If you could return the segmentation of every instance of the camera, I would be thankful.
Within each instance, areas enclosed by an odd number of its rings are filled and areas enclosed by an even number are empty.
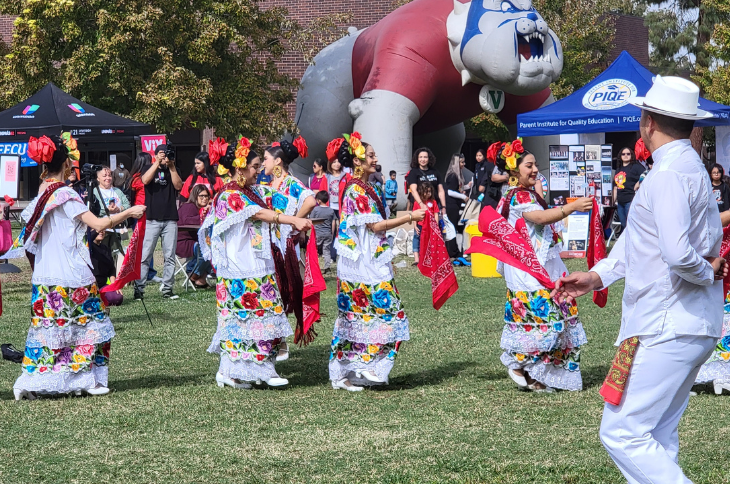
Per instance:
[[[172,144],[168,143],[166,146],[165,155],[167,159],[174,162],[175,160],[176,152],[174,147]]]
[[[87,180],[95,180],[97,172],[103,169],[104,167],[103,165],[91,164],[87,163],[82,166],[81,169],[82,176]]]

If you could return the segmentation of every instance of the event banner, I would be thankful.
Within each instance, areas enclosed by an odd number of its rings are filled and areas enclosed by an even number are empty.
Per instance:
[[[154,157],[154,150],[161,144],[166,144],[166,135],[162,134],[156,134],[154,135],[144,135],[140,136],[141,147],[141,151],[148,153]]]
[[[612,145],[550,145],[549,150],[550,169],[549,174],[549,199],[551,204],[557,206],[567,204],[570,198],[596,196],[602,205],[611,205],[611,175]]]

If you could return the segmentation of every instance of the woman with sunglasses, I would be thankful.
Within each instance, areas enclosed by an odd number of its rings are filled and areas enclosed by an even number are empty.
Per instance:
[[[614,177],[613,202],[617,207],[617,211],[621,225],[623,231],[626,227],[628,217],[629,209],[635,195],[634,187],[645,170],[644,166],[637,162],[632,149],[628,147],[624,147],[619,153],[620,164]]]

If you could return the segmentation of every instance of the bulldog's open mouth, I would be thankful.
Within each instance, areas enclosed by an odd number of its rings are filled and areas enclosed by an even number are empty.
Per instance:
[[[550,54],[544,54],[544,46],[545,36],[538,32],[534,32],[526,35],[517,35],[518,45],[518,52],[520,56],[520,62],[550,62]]]

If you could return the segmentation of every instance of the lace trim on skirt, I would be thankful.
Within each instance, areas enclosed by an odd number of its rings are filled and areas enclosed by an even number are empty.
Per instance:
[[[76,373],[57,373],[29,374],[24,371],[14,384],[14,389],[30,391],[43,394],[68,393],[80,390],[87,390],[96,387],[97,385],[108,386],[108,366],[98,366],[94,365],[87,371]]]

